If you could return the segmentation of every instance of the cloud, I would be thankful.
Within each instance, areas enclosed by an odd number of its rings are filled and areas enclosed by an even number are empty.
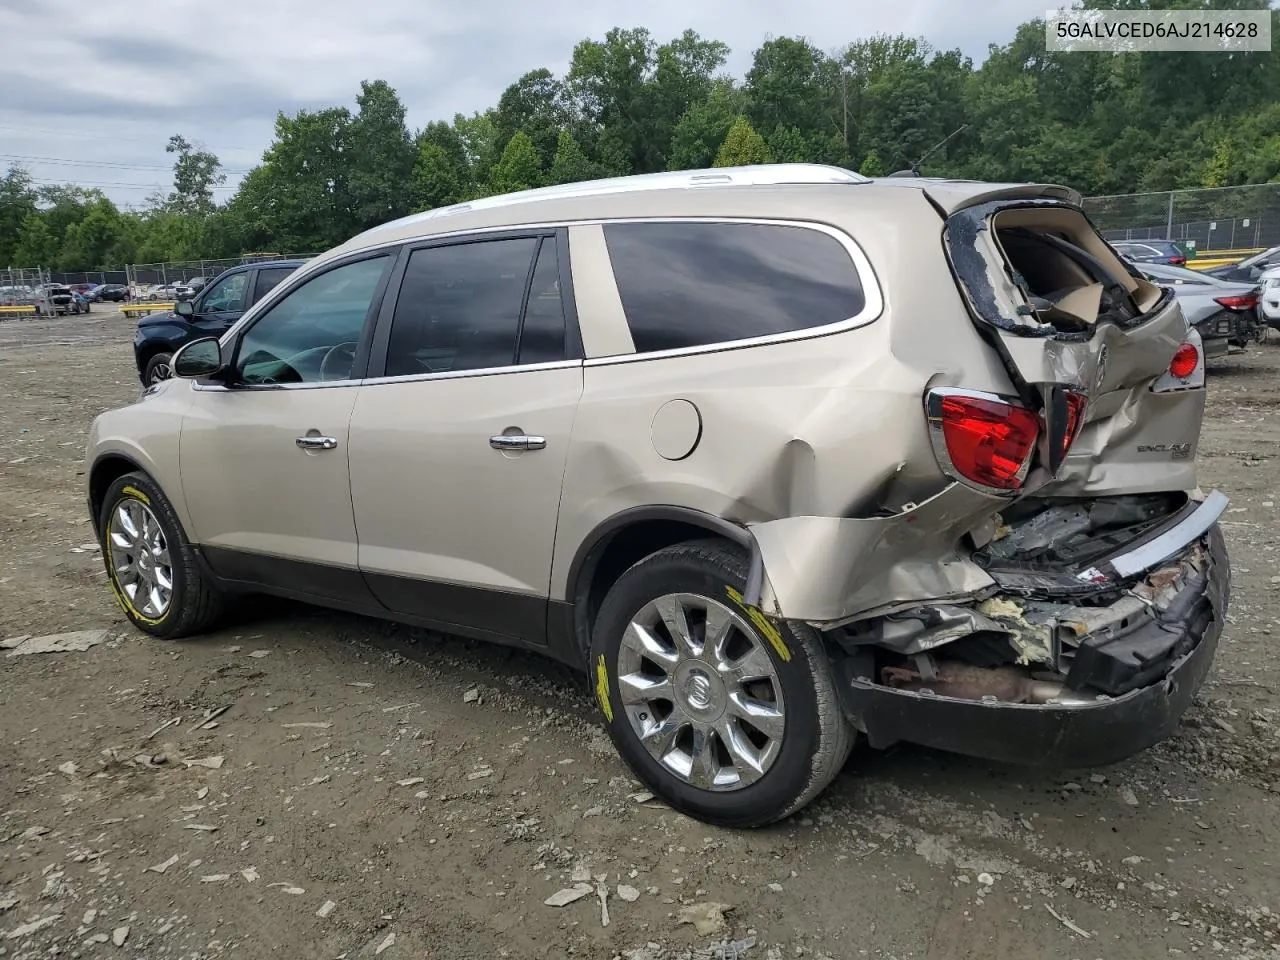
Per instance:
[[[276,112],[352,103],[362,79],[384,78],[400,93],[413,127],[488,107],[523,72],[545,66],[562,75],[578,41],[642,21],[660,43],[688,28],[731,45],[730,71],[741,76],[750,64],[751,52],[769,35],[802,35],[828,51],[876,32],[922,35],[937,49],[959,48],[978,61],[991,43],[1008,43],[1019,23],[1043,14],[1044,0],[990,0],[975,17],[973,7],[950,0],[907,0],[903,3],[751,0],[652,0],[640,6],[620,0],[544,0],[539,5],[503,0],[228,0],[213,4],[197,0],[41,0],[20,9],[0,8],[0,35],[23,38],[23,56],[0,58],[0,167],[13,155],[165,166],[164,144],[173,132],[208,145],[234,170],[253,165],[269,143]],[[164,171],[30,163],[32,174],[43,179],[161,183]],[[102,187],[115,200],[140,203],[146,190]]]

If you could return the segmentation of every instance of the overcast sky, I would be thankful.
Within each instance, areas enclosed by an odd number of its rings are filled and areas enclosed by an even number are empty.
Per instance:
[[[788,0],[648,0],[642,3],[599,0],[262,0],[5,0],[0,5],[0,125],[0,168],[24,164],[38,181],[96,185],[120,204],[140,204],[154,189],[168,189],[171,158],[163,150],[169,136],[177,132],[217,152],[229,174],[228,189],[262,157],[277,112],[353,103],[361,79],[387,79],[407,105],[410,128],[494,105],[503,88],[529,70],[546,66],[561,76],[577,41],[602,37],[611,26],[646,26],[660,43],[688,28],[731,45],[730,72],[742,76],[754,50],[767,36],[800,35],[826,50],[878,32],[922,35],[937,48],[959,48],[979,63],[991,43],[1007,43],[1019,23],[1045,13],[1046,0],[986,0],[981,7],[952,0]]]

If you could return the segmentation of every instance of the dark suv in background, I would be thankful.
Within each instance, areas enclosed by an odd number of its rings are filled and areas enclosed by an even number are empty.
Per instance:
[[[135,358],[139,375],[145,387],[170,377],[170,358],[178,348],[193,340],[220,336],[248,309],[306,261],[300,260],[281,260],[244,264],[228,269],[211,281],[192,299],[176,303],[174,311],[146,316],[139,320],[134,340]]]

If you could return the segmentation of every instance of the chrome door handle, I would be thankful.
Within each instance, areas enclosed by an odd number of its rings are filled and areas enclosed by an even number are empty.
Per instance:
[[[505,435],[490,436],[489,443],[492,448],[500,450],[539,450],[546,448],[547,442],[545,437],[525,435]]]
[[[334,449],[338,446],[338,442],[335,438],[320,436],[305,436],[296,438],[295,442],[297,447],[306,450],[330,450]]]

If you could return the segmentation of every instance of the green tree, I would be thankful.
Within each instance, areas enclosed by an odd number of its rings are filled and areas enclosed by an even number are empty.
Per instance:
[[[747,104],[746,95],[727,78],[715,82],[707,99],[690,105],[674,128],[667,168],[671,170],[702,169],[711,166],[720,147],[737,117],[745,111]]]
[[[468,198],[465,170],[444,148],[435,142],[422,141],[418,150],[418,157],[413,170],[413,199],[415,210],[427,210],[459,203]]]
[[[349,183],[351,168],[348,149],[352,117],[346,108],[338,107],[315,111],[301,111],[293,117],[277,115],[274,141],[265,153],[263,164],[244,178],[233,205],[242,222],[253,226],[246,238],[251,244],[255,236],[270,240],[269,246],[288,252],[307,252],[325,249],[351,237],[358,230]]]
[[[533,141],[543,167],[550,164],[557,148],[560,133],[572,127],[574,119],[569,93],[565,85],[548,70],[544,68],[526,73],[503,91],[494,114],[494,124],[498,140],[504,147],[518,131],[524,131]]]
[[[483,113],[475,113],[470,118],[456,113],[452,126],[454,135],[464,152],[469,173],[468,182],[468,193],[472,196],[479,196],[488,190],[493,170],[500,158],[499,135],[494,111],[490,110]]]
[[[493,193],[498,194],[518,191],[535,187],[541,182],[542,176],[536,149],[531,139],[522,131],[517,131],[508,143],[498,164],[494,167],[490,184]]]
[[[603,174],[600,166],[588,158],[572,135],[566,131],[561,131],[558,138],[557,147],[546,180],[549,185],[562,184],[599,178]]]
[[[353,226],[357,229],[365,229],[405,215],[412,209],[413,173],[417,155],[414,142],[405,124],[405,109],[396,92],[384,80],[363,81],[357,100],[358,110],[345,132],[349,197]]]
[[[751,104],[748,115],[757,129],[773,130],[779,125],[796,127],[806,134],[819,130],[826,132],[830,124],[826,108],[826,97],[830,73],[826,55],[802,38],[783,37],[768,40],[753,53],[752,65],[747,74],[745,88]]]
[[[68,228],[58,258],[58,266],[63,270],[121,269],[134,251],[128,225],[116,207],[105,197],[91,204],[82,220]]]
[[[746,117],[742,116],[735,120],[716,156],[714,163],[714,167],[727,167],[769,163],[772,159],[768,146]]]
[[[15,166],[8,169],[6,175],[0,179],[0,267],[11,265],[20,266],[35,266],[36,262],[24,263],[17,257],[15,252],[28,217],[36,212],[38,195],[33,188],[30,176],[24,168]]]
[[[870,177],[879,177],[886,176],[889,172],[877,152],[873,149],[864,158],[858,170],[862,175]]]
[[[779,124],[768,138],[768,149],[775,161],[789,163],[811,162],[815,159],[813,155],[813,146],[810,140],[805,137],[796,126],[785,127]]]
[[[169,138],[165,153],[176,154],[173,170],[174,189],[167,199],[170,207],[175,213],[204,215],[213,211],[213,188],[225,184],[226,176],[221,171],[221,164],[217,157],[210,152],[198,149],[179,134]]]
[[[60,246],[60,241],[51,228],[46,217],[33,209],[23,220],[11,254],[11,263],[25,267],[51,267],[55,262]]]
[[[655,139],[654,89],[651,82],[655,66],[655,45],[650,33],[642,28],[626,30],[615,28],[608,31],[604,41],[584,40],[576,45],[566,78],[571,92],[584,118],[610,140],[610,166],[626,165],[628,169],[638,173],[661,169],[662,146]],[[601,160],[606,159],[603,147],[600,152]]]

